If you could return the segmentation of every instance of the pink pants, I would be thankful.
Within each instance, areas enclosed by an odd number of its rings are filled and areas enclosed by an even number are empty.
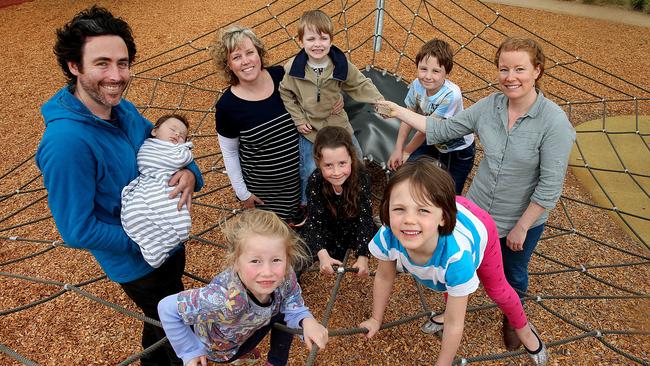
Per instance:
[[[505,278],[498,232],[495,223],[488,213],[469,200],[461,196],[457,196],[456,201],[473,213],[484,225],[488,233],[488,241],[482,261],[477,271],[477,275],[487,294],[499,307],[507,318],[511,326],[516,329],[522,329],[527,323],[526,316],[519,297],[512,287],[509,284]]]

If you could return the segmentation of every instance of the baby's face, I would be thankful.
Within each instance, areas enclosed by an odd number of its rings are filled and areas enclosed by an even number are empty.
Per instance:
[[[158,139],[171,142],[174,144],[184,143],[186,140],[188,131],[186,127],[183,122],[175,118],[169,118],[157,127],[152,130],[152,135]]]

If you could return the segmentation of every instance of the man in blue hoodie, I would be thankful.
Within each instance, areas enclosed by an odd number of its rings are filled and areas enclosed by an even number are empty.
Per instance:
[[[130,78],[130,65],[134,61],[136,50],[130,27],[124,20],[115,17],[106,9],[94,6],[79,13],[68,23],[57,31],[57,40],[54,49],[59,64],[68,80],[68,84],[57,92],[41,109],[46,124],[46,128],[36,155],[36,162],[43,175],[43,181],[48,193],[48,202],[59,232],[68,246],[90,250],[109,279],[120,284],[126,293],[142,310],[147,317],[158,319],[157,302],[166,296],[183,290],[182,277],[185,264],[185,248],[181,243],[164,264],[155,270],[143,259],[139,246],[128,237],[122,228],[120,218],[120,191],[139,174],[136,159],[137,153],[144,140],[150,135],[153,125],[141,115],[132,103],[121,98]],[[176,186],[169,197],[181,196],[178,209],[185,205],[190,208],[192,191],[202,188],[203,180],[196,164],[192,163],[174,175],[168,184]],[[181,363],[168,344],[142,357],[142,365],[176,365]],[[142,337],[142,345],[146,349],[164,337],[164,331],[159,327],[145,322]]]

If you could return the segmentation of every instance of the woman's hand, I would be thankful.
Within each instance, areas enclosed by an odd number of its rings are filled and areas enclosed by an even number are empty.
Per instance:
[[[247,209],[251,209],[256,207],[256,205],[264,205],[264,202],[253,194],[251,194],[249,198],[243,201],[241,201],[241,205],[245,208]]]
[[[190,360],[186,365],[187,366],[196,366],[200,365],[203,366],[207,366],[208,364],[206,355],[201,355],[203,356],[200,356]]]
[[[356,268],[358,269],[357,276],[361,277],[365,277],[368,276],[368,257],[364,256],[359,256],[355,262],[352,266],[352,268]]]
[[[372,317],[368,319],[359,324],[359,327],[368,329],[368,333],[364,335],[367,339],[371,339],[379,330],[381,326],[381,322],[376,319]]]
[[[334,274],[334,270],[332,266],[334,265],[343,266],[343,264],[341,261],[331,258],[328,253],[325,249],[321,249],[317,254],[319,261],[319,265],[320,273],[330,274]]]
[[[320,349],[324,349],[328,341],[328,330],[315,320],[314,318],[309,317],[302,320],[303,332],[304,339],[306,347],[311,351],[312,347],[312,343],[315,343]]]
[[[193,172],[188,169],[181,169],[172,176],[168,183],[169,186],[176,186],[169,194],[169,198],[175,198],[180,192],[181,196],[177,206],[178,211],[185,205],[189,211],[191,211],[192,193],[194,190],[196,180]]]
[[[297,127],[298,132],[304,135],[305,134],[309,134],[313,129],[313,127],[308,123],[303,124],[298,126]]]
[[[523,251],[523,244],[526,238],[527,230],[517,224],[512,229],[509,233],[506,238],[506,245],[513,251]]]
[[[374,105],[375,111],[384,117],[397,117],[399,111],[401,107],[394,102],[383,100],[385,101],[379,101]]]

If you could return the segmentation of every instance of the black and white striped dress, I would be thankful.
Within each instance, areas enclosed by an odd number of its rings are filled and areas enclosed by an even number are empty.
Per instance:
[[[267,68],[274,82],[274,93],[266,99],[257,101],[248,101],[235,96],[228,88],[217,102],[215,115],[216,127],[230,180],[239,199],[246,199],[252,192],[265,203],[257,208],[273,211],[283,219],[291,218],[299,204],[300,191],[298,133],[290,116],[287,112],[279,95],[278,88],[284,73],[283,67],[276,66]],[[238,154],[227,154],[226,150],[234,147],[238,149]],[[238,166],[243,179],[238,181]]]
[[[148,137],[138,151],[137,162],[140,175],[132,181],[122,190],[121,205],[121,220],[124,230],[130,238],[140,246],[143,257],[152,267],[157,268],[164,263],[169,256],[170,252],[182,242],[188,240],[191,224],[191,217],[185,205],[179,212],[177,208],[180,196],[170,199],[168,194],[175,188],[168,185],[169,180],[173,174],[190,163],[193,159],[191,151],[192,143],[174,144],[170,142]]]

